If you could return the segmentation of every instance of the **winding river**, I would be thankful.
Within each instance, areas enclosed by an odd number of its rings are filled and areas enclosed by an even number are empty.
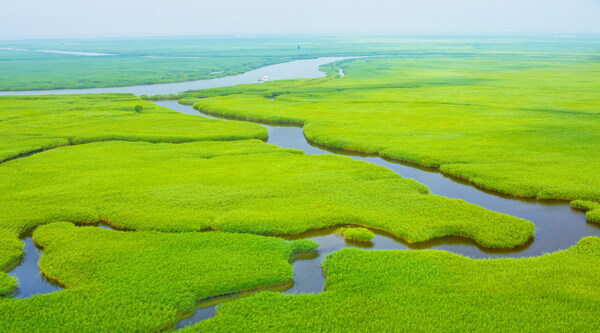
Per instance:
[[[493,250],[480,247],[472,241],[460,238],[450,237],[417,244],[409,244],[378,231],[372,243],[364,244],[346,241],[343,237],[335,234],[333,229],[315,231],[287,238],[291,239],[308,238],[320,243],[316,257],[308,259],[295,260],[292,264],[294,271],[294,285],[283,293],[322,293],[325,280],[320,262],[329,254],[346,247],[359,247],[370,250],[415,249],[427,249],[432,248],[444,250],[474,258],[491,258],[536,256],[570,247],[586,236],[600,236],[600,225],[587,222],[583,211],[573,209],[567,201],[526,199],[507,196],[480,189],[467,182],[441,174],[437,169],[418,167],[414,165],[384,159],[379,157],[333,150],[311,144],[305,138],[302,128],[290,126],[277,126],[261,124],[269,130],[268,143],[283,147],[303,150],[307,155],[322,154],[336,154],[386,167],[404,177],[414,179],[427,186],[433,194],[464,200],[481,206],[491,210],[523,218],[535,223],[536,227],[535,239],[520,247],[508,250]],[[215,304],[208,306],[200,306],[193,315],[178,322],[177,327],[182,328],[212,317],[216,314]],[[176,101],[158,101],[154,103],[185,114],[193,114],[210,118],[225,119],[204,114],[190,106],[180,104]]]
[[[411,178],[429,187],[431,193],[451,198],[461,199],[494,211],[522,218],[533,222],[536,226],[535,239],[521,247],[509,250],[492,250],[479,247],[473,242],[466,239],[451,238],[439,239],[429,242],[409,245],[380,235],[375,239],[373,249],[435,248],[452,252],[473,258],[538,256],[548,252],[552,252],[575,245],[581,238],[592,235],[600,236],[600,225],[587,222],[583,211],[571,208],[569,201],[525,199],[507,196],[480,189],[467,182],[441,174],[437,169],[418,167],[414,165],[384,159],[379,157],[333,150],[313,145],[307,141],[301,128],[289,126],[275,126],[262,124],[269,130],[268,143],[283,147],[303,150],[307,155],[322,154],[333,154],[345,156],[385,167],[406,178]],[[205,115],[189,106],[179,104],[177,101],[159,101],[154,103],[182,113],[198,115],[211,118],[217,117]]]
[[[319,66],[336,61],[352,58],[354,57],[321,57],[316,59],[298,60],[266,66],[240,74],[215,78],[192,81],[169,83],[131,86],[102,88],[70,89],[46,90],[14,91],[0,91],[0,96],[17,95],[36,95],[59,94],[89,94],[112,93],[132,93],[136,95],[161,95],[176,94],[191,90],[204,89],[246,84],[258,83],[260,76],[266,76],[271,80],[278,80],[302,78],[316,78],[326,76],[323,72],[319,70]]]
[[[480,189],[464,181],[441,174],[438,170],[388,160],[375,156],[343,152],[309,144],[304,135],[301,127],[263,125],[269,130],[268,143],[283,147],[303,150],[307,154],[333,154],[346,156],[385,167],[404,177],[413,179],[427,186],[433,194],[464,200],[491,210],[526,219],[536,224],[535,239],[523,246],[510,250],[492,250],[481,248],[470,240],[455,238],[446,238],[418,244],[408,244],[378,231],[373,243],[363,244],[347,241],[330,229],[310,232],[293,238],[309,238],[321,244],[315,257],[296,260],[292,263],[294,270],[294,285],[284,293],[318,293],[322,291],[325,279],[320,264],[327,254],[346,247],[362,247],[366,249],[423,249],[432,248],[444,250],[474,258],[488,258],[537,256],[573,246],[584,236],[600,236],[600,225],[587,222],[582,211],[572,209],[567,201],[524,199],[506,196]],[[298,60],[265,67],[234,76],[187,82],[126,87],[71,90],[0,92],[0,95],[18,95],[84,93],[129,93],[150,95],[179,93],[187,90],[220,87],[239,84],[258,83],[259,76],[266,75],[274,79],[312,78],[325,76],[317,69],[320,65],[348,58],[330,57],[307,60]],[[19,278],[20,284],[16,297],[22,298],[58,290],[61,288],[49,282],[40,274],[37,264],[41,253],[32,242],[29,234],[23,238],[26,244],[25,255],[20,264],[10,274]],[[177,323],[178,329],[215,316],[214,302],[209,306],[200,305],[193,314]],[[215,118],[201,113],[190,106],[184,106],[175,101],[160,101],[154,103],[183,113]],[[345,75],[340,68],[340,76]]]

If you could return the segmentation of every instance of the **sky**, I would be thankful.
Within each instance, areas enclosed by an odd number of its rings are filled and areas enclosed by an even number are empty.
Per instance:
[[[433,34],[596,34],[600,34],[600,0],[377,0],[182,0],[0,0],[0,39],[147,36],[190,35],[288,34],[309,33],[358,33],[422,35]]]

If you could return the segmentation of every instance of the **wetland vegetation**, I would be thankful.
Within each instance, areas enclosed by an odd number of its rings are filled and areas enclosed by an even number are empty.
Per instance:
[[[303,126],[308,141],[328,147],[366,153],[375,153],[388,158],[438,168],[443,172],[469,181],[481,187],[516,196],[550,199],[575,199],[600,200],[600,160],[595,157],[600,146],[600,114],[597,110],[600,87],[598,62],[588,59],[542,58],[514,56],[474,57],[391,57],[348,60],[341,63],[347,76],[342,78],[273,82],[257,86],[237,86],[182,94],[186,102],[195,101],[194,107],[206,113],[241,119]]]
[[[17,97],[8,96],[0,97],[0,161],[12,159],[20,155],[62,146],[104,141],[135,141],[176,143],[207,140],[267,139],[267,132],[263,127],[253,124],[238,122],[225,122],[218,120],[199,119],[195,117],[182,115],[127,94],[113,94],[109,95],[53,95]],[[143,108],[138,112],[138,105]]]
[[[572,248],[539,257],[523,259],[470,259],[447,252],[434,250],[418,251],[367,251],[356,249],[344,249],[329,255],[323,265],[327,280],[324,292],[317,295],[286,295],[266,292],[220,305],[217,317],[188,328],[183,332],[232,332],[255,331],[294,332],[334,331],[392,331],[445,332],[474,331],[478,332],[501,331],[530,332],[567,331],[595,331],[599,329],[597,320],[599,291],[597,276],[600,272],[597,262],[600,258],[600,238],[588,237]]]
[[[600,222],[600,163],[595,156],[600,147],[598,39],[506,38],[360,38],[320,36],[298,43],[297,37],[138,40],[0,41],[0,63],[0,90],[75,88],[169,82],[230,75],[272,63],[323,56],[382,56],[346,60],[320,66],[326,77],[269,82],[187,92],[154,99],[176,99],[207,114],[236,120],[224,120],[179,113],[130,94],[0,96],[0,332],[149,332],[177,329],[199,304],[219,303],[215,316],[192,316],[183,331],[231,332],[242,331],[597,331],[598,327],[600,237],[586,237],[568,249],[529,258],[473,259],[446,251],[422,249],[427,241],[461,241],[461,246],[479,247],[480,255],[500,256],[504,249],[527,248],[537,237],[534,223],[458,199],[432,194],[426,186],[382,166],[333,154],[314,155],[268,143],[268,128],[249,121],[302,127],[307,141],[339,152],[366,153],[435,168],[484,188],[512,196],[570,200],[573,208],[585,210],[588,221]],[[19,236],[32,234],[34,243],[43,251],[38,271],[63,289],[23,298],[12,297],[20,281],[7,273],[22,261],[24,246]],[[295,279],[308,279],[306,272],[319,272],[315,283],[293,287]],[[395,246],[414,250],[379,250],[382,237]],[[320,264],[297,258],[318,258],[326,279],[324,292]],[[99,223],[109,224],[115,231],[92,227]],[[55,49],[64,53],[35,52]],[[364,247],[336,251],[345,246]]]
[[[366,242],[370,242],[376,236],[373,232],[368,229],[364,228],[347,228],[343,227],[338,229],[337,233],[341,234],[345,239],[353,241]]]
[[[267,65],[298,59],[306,59],[328,56],[407,55],[425,56],[438,54],[471,56],[485,54],[514,54],[552,56],[561,55],[598,56],[598,39],[582,37],[567,41],[548,37],[521,37],[491,36],[480,38],[475,36],[463,37],[434,36],[427,38],[396,36],[370,36],[316,35],[274,36],[206,37],[130,38],[49,40],[16,40],[0,41],[0,91],[96,88],[189,81],[237,74]],[[55,50],[63,53],[38,52],[39,50]]]
[[[41,270],[48,277],[66,287],[61,291],[29,298],[0,300],[0,332],[43,332],[138,331],[155,331],[166,328],[177,320],[185,313],[193,309],[198,301],[212,296],[250,289],[290,283],[294,273],[289,262],[295,254],[313,250],[318,244],[304,240],[290,242],[277,238],[243,234],[232,234],[221,232],[189,233],[132,232],[108,230],[94,227],[77,227],[70,223],[54,223],[37,229],[33,235],[35,243],[44,248],[44,254],[40,263]]]
[[[70,139],[69,142],[111,141],[68,146],[0,164],[0,183],[7,191],[0,194],[4,204],[0,214],[0,225],[18,234],[38,225],[56,221],[89,222],[105,221],[115,226],[134,230],[195,231],[208,229],[265,234],[292,234],[314,229],[347,224],[363,225],[381,229],[412,242],[420,242],[440,237],[456,235],[469,238],[486,247],[509,248],[524,244],[533,236],[534,227],[531,222],[486,210],[460,200],[449,199],[429,194],[427,188],[409,179],[404,179],[387,169],[339,156],[307,156],[296,150],[283,149],[254,140],[212,141],[224,137],[229,140],[253,135],[259,138],[265,129],[257,125],[186,116],[158,107],[145,107],[142,114],[134,112],[138,101],[131,101],[122,111],[80,110],[69,121],[61,122],[64,128],[80,131],[90,138]],[[182,134],[170,137],[154,129],[153,117],[161,117],[163,126],[168,119],[185,122],[193,135],[205,141],[174,144],[161,141],[183,142],[186,128],[169,125],[170,130],[179,130]],[[96,123],[102,129],[106,128],[103,119],[110,119],[113,133],[100,130],[95,135]],[[51,110],[42,124],[54,129]],[[112,103],[113,95],[92,97],[99,103],[105,99]],[[136,137],[131,134],[132,129],[147,136]],[[36,126],[36,116],[25,119]],[[49,105],[54,97],[46,97],[44,101]],[[15,100],[11,100],[13,108],[20,104]],[[128,139],[149,142],[124,142]],[[99,122],[89,122],[90,116]],[[62,135],[70,134],[63,128]],[[122,113],[125,123],[119,121]]]
[[[0,295],[7,295],[11,293],[17,285],[16,279],[3,272],[10,270],[15,264],[21,254],[24,245],[21,242],[13,233],[7,230],[0,229],[0,267],[4,268],[0,272]]]

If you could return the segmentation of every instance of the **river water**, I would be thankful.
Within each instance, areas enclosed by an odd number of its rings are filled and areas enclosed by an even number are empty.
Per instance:
[[[89,94],[112,93],[132,93],[136,95],[161,95],[176,94],[191,90],[204,89],[246,84],[258,83],[260,76],[266,76],[273,80],[278,80],[302,78],[313,78],[324,77],[326,73],[319,71],[318,66],[340,60],[348,59],[353,57],[322,57],[317,59],[298,60],[266,66],[240,74],[210,79],[182,82],[119,87],[101,88],[77,89],[42,90],[20,91],[0,91],[0,96],[15,95],[35,95],[58,94]]]

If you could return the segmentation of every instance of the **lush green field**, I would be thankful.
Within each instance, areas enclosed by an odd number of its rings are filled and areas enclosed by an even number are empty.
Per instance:
[[[583,238],[574,248],[535,258],[519,259],[474,260],[442,251],[367,251],[355,249],[345,249],[329,255],[323,265],[327,276],[326,291],[318,295],[285,295],[267,292],[220,305],[217,309],[217,316],[191,327],[183,332],[313,332],[318,331],[363,332],[554,332],[591,332],[600,330],[598,301],[600,297],[600,286],[598,282],[600,251],[600,237]]]
[[[308,140],[329,147],[376,154],[390,158],[439,168],[442,172],[466,179],[482,187],[517,196],[545,198],[600,200],[600,161],[597,157],[600,145],[600,62],[590,59],[557,57],[543,58],[512,56],[482,56],[476,57],[422,57],[376,58],[347,61],[340,64],[347,76],[341,78],[271,82],[267,84],[216,89],[182,94],[181,97],[197,97],[195,107],[207,113],[245,119],[302,125]]]
[[[450,55],[497,54],[538,54],[598,55],[598,40],[591,38],[576,38],[568,41],[555,38],[490,36],[432,37],[415,38],[399,36],[322,36],[299,35],[295,36],[196,37],[92,39],[0,41],[0,90],[22,90],[106,87],[187,81],[240,73],[269,64],[298,59],[326,56],[413,54],[425,55],[442,53]],[[55,50],[73,52],[95,52],[113,55],[109,56],[86,56],[37,52],[33,50]]]
[[[138,141],[175,143],[208,140],[266,139],[268,132],[262,126],[246,123],[203,119],[190,115],[179,114],[169,109],[160,107],[127,94],[109,94],[105,95],[55,95],[20,97],[0,97],[0,161],[12,158],[20,154],[61,146],[100,141]],[[138,105],[143,108],[139,111],[135,111]]]
[[[198,301],[207,297],[249,289],[290,283],[293,277],[293,271],[289,262],[294,254],[313,250],[317,244],[307,240],[288,242],[278,238],[241,234],[229,234],[220,232],[188,233],[127,232],[107,230],[94,227],[76,227],[69,223],[58,223],[40,227],[34,234],[34,241],[45,249],[40,266],[45,275],[67,286],[65,290],[26,299],[0,299],[0,332],[146,332],[155,331],[173,324],[185,313],[193,309]]]
[[[3,272],[13,267],[16,261],[22,253],[23,243],[17,238],[16,238],[14,233],[7,230],[0,229],[0,269],[0,292],[0,296],[3,295],[10,294],[13,289],[17,286],[17,281],[12,277]]]
[[[343,157],[324,155],[305,156],[300,151],[283,149],[255,140],[227,142],[212,141],[175,144],[136,142],[103,142],[64,147],[0,164],[0,186],[5,190],[0,195],[3,206],[0,212],[0,226],[16,233],[38,225],[56,221],[89,222],[105,221],[109,224],[130,229],[184,232],[212,229],[234,232],[249,232],[259,234],[292,234],[320,228],[349,224],[357,224],[385,230],[408,241],[420,242],[443,236],[457,235],[469,238],[486,247],[510,248],[525,243],[534,235],[534,225],[528,221],[490,211],[463,201],[428,194],[427,188],[409,179],[404,179],[388,169]]]

